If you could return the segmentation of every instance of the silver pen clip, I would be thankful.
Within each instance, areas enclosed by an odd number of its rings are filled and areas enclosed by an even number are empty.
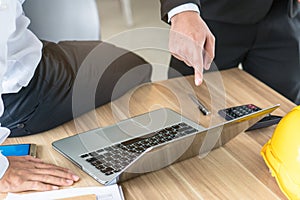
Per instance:
[[[189,94],[189,96],[195,104],[197,104],[200,111],[205,115],[209,115],[210,113],[210,112],[199,100],[199,99],[194,96],[195,95]]]

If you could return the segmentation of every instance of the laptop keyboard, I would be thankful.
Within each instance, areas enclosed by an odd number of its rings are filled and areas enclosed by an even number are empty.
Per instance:
[[[183,122],[173,125],[143,136],[143,137],[136,138],[117,144],[104,148],[90,152],[80,155],[80,157],[84,159],[107,176],[119,172],[127,166],[148,148],[152,147],[183,136],[193,133],[197,132],[198,130],[194,128]]]

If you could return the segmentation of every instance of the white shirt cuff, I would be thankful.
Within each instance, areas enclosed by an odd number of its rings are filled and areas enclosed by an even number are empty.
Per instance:
[[[178,6],[174,8],[168,12],[168,23],[169,23],[172,17],[177,14],[185,11],[194,11],[200,13],[200,11],[197,5],[193,3],[188,3],[186,4],[185,4]]]
[[[6,157],[4,156],[0,153],[0,179],[2,178],[6,171],[9,165],[9,163]]]

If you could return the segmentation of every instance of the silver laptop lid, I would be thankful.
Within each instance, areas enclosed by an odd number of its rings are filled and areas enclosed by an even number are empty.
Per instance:
[[[53,142],[53,147],[102,184],[110,184],[123,181],[136,176],[168,166],[168,165],[200,154],[203,155],[213,149],[225,144],[237,135],[247,129],[266,115],[270,113],[278,107],[278,104],[269,108],[261,110],[251,114],[229,121],[223,123],[213,127],[205,128],[169,109],[160,109],[126,120],[120,122],[112,126],[96,129],[60,140]],[[141,138],[161,129],[182,122],[196,129],[193,133],[182,137],[176,138],[149,148],[145,151],[137,155],[126,167],[119,171],[106,176],[79,155],[84,155],[88,152],[94,152],[100,148],[104,148],[118,144],[124,141],[131,140],[135,138]]]
[[[278,108],[278,104],[273,106],[245,116],[229,121],[223,123],[203,130],[199,132],[184,136],[151,148],[146,151],[121,173],[119,175],[116,179],[105,184],[107,185],[122,182],[140,175],[143,174],[161,169],[173,163],[179,162],[195,156],[205,157],[212,150],[225,144],[242,132],[246,130],[258,121]]]

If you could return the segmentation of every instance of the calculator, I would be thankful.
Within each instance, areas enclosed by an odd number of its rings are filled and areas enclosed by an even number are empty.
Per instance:
[[[221,116],[227,120],[232,120],[257,111],[261,110],[261,108],[253,104],[244,104],[246,105],[241,105],[227,108],[219,110],[218,112],[220,116]],[[277,124],[281,119],[282,117],[280,116],[272,115],[268,115],[262,119],[252,126],[245,131],[247,131],[263,128]]]

